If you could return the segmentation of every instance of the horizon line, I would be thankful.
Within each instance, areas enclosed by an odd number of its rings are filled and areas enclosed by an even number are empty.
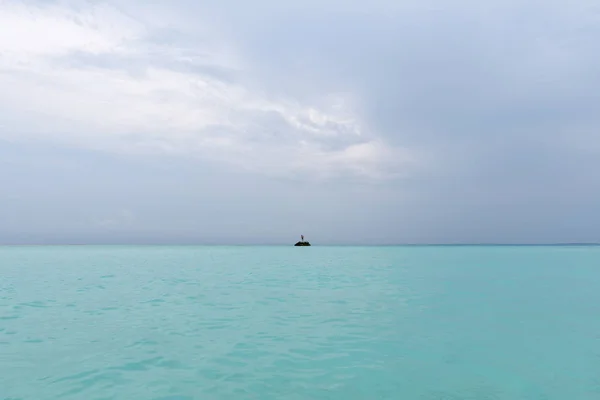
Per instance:
[[[453,246],[549,246],[600,246],[600,242],[559,242],[537,243],[504,243],[500,242],[480,243],[470,243],[467,242],[463,243],[381,243],[377,244],[359,243],[326,243],[314,245],[310,247],[336,247],[340,246],[357,247],[393,247],[426,246],[444,246],[448,247]],[[46,247],[57,246],[199,246],[211,247],[214,246],[220,246],[224,247],[229,246],[274,246],[292,246],[295,244],[273,243],[116,243],[112,242],[100,243],[20,243],[12,243],[0,243],[0,247],[19,246]]]

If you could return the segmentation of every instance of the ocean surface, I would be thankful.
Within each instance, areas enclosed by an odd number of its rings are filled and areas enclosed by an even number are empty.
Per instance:
[[[0,399],[171,400],[279,399],[400,400],[600,400],[600,247],[421,246],[409,247],[272,247],[112,246],[0,247]]]

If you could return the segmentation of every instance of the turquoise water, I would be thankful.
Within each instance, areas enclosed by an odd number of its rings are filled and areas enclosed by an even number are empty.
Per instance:
[[[600,399],[600,247],[361,247],[71,247],[0,247],[0,399],[173,399],[344,399],[490,400],[495,399],[569,400]]]

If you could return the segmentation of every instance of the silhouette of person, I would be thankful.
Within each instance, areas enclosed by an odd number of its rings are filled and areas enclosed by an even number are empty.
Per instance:
[[[305,236],[301,235],[301,241],[304,241],[304,237]]]

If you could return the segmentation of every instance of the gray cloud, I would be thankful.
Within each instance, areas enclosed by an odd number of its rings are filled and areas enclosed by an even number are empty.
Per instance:
[[[59,225],[69,232],[103,235],[89,224],[128,209],[137,216],[122,237],[177,237],[191,240],[276,241],[290,231],[317,232],[321,241],[406,242],[489,242],[598,241],[600,220],[596,205],[600,199],[599,71],[600,59],[595,49],[600,33],[598,5],[590,1],[478,2],[312,2],[221,2],[162,1],[147,7],[134,0],[109,3],[54,3],[55,9],[38,9],[32,1],[23,16],[32,13],[56,27],[78,17],[71,29],[89,36],[85,45],[74,39],[52,42],[52,47],[40,47],[34,37],[22,45],[28,52],[0,46],[4,59],[0,89],[20,95],[0,97],[9,113],[0,113],[0,136],[15,141],[43,139],[55,146],[75,149],[65,158],[76,165],[89,165],[76,172],[55,167],[42,171],[20,146],[5,144],[6,153],[21,154],[1,176],[14,193],[27,201],[3,200],[10,210],[37,205],[33,197],[48,191],[56,202],[41,206],[36,221],[16,212],[5,236],[20,226],[29,231]],[[84,176],[96,170],[77,153],[106,152],[97,163],[103,174],[94,200],[76,192],[74,184],[90,187]],[[46,173],[56,182],[70,176],[73,182],[29,192]],[[17,163],[30,159],[36,173],[19,178]],[[61,201],[69,204],[69,223],[49,216],[62,209]],[[155,174],[159,164],[174,164],[159,180]],[[31,99],[54,98],[55,105],[47,108]],[[26,190],[21,178],[34,185]],[[124,184],[125,176],[136,184]]]

